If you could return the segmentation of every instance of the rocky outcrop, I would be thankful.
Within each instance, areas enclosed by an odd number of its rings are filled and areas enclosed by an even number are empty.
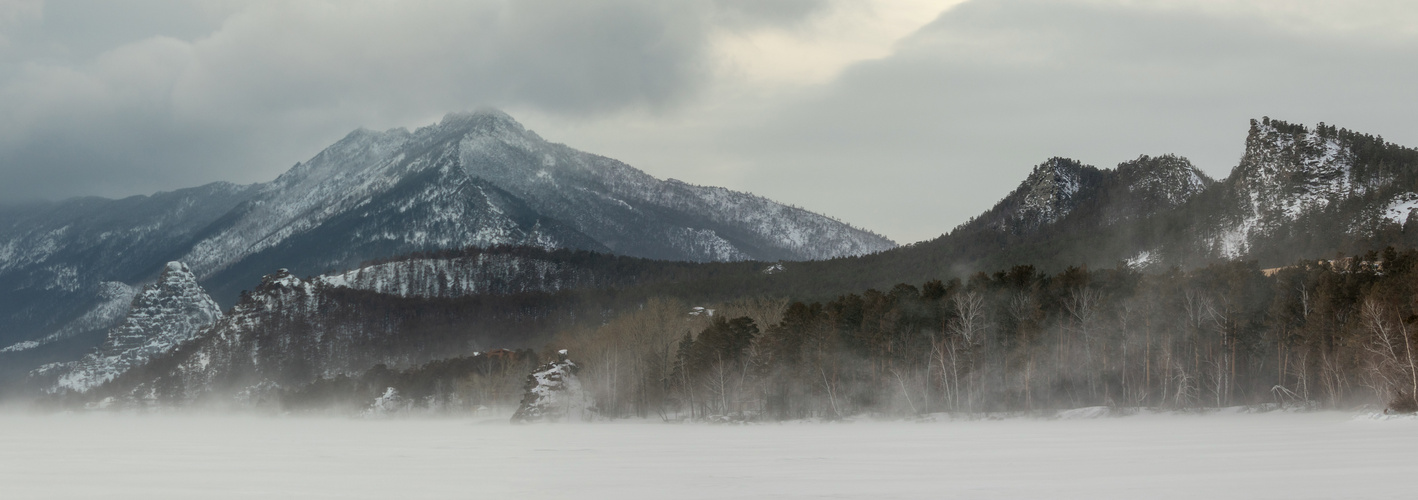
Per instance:
[[[223,316],[220,308],[203,289],[187,266],[179,262],[169,262],[157,282],[144,288],[134,299],[122,323],[109,331],[105,342],[96,352],[86,356],[58,377],[52,391],[66,391],[85,392],[110,381],[131,369],[145,364],[154,358],[168,353],[180,345],[194,338],[205,329],[216,323]],[[40,369],[40,374],[52,375],[56,367]]]
[[[583,390],[576,376],[577,366],[567,358],[567,351],[563,350],[558,352],[558,359],[540,366],[528,376],[523,399],[518,409],[511,418],[512,423],[552,422],[590,419],[592,406],[589,394]]]

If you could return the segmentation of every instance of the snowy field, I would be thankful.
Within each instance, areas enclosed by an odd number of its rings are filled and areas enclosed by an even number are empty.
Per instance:
[[[1080,498],[1277,499],[1418,497],[1418,420],[1377,421],[1340,413],[1196,415],[1192,416],[1140,416],[1075,420],[1010,419],[1001,421],[808,423],[728,426],[627,423],[512,426],[499,421],[463,419],[360,420],[339,418],[0,414],[0,499],[132,498],[181,499],[205,498],[538,499],[664,498],[687,499],[760,498]]]

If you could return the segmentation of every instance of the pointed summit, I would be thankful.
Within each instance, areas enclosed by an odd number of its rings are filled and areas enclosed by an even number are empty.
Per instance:
[[[494,121],[521,125],[518,121],[508,114],[497,108],[491,107],[481,107],[470,111],[456,111],[445,114],[439,124],[442,125],[478,120],[483,121]]]
[[[71,371],[59,377],[55,390],[87,391],[110,381],[129,370],[144,364],[155,357],[169,352],[216,322],[222,315],[219,307],[198,283],[196,278],[184,263],[171,261],[165,267],[157,282],[146,287],[135,297],[123,323],[109,331],[106,341],[98,350],[79,361]]]
[[[1034,224],[1046,224],[1051,223],[1068,214],[1076,204],[1075,198],[1085,182],[1086,170],[1091,169],[1073,160],[1055,157],[1035,167],[1021,187],[1025,192],[1016,216],[1020,219],[1031,219]]]
[[[1055,223],[1068,215],[1099,186],[1103,173],[1096,168],[1082,164],[1072,159],[1055,157],[1035,166],[1029,175],[1017,188],[981,217],[988,228],[1018,234],[1028,233]]]
[[[220,299],[229,300],[271,268],[287,267],[300,276],[353,267],[363,261],[421,251],[514,245],[581,249],[639,257],[681,261],[786,260],[820,259],[877,252],[896,246],[889,240],[823,216],[745,193],[660,180],[621,162],[546,141],[500,110],[486,108],[448,114],[438,123],[412,131],[364,132],[353,134],[287,172],[197,241],[183,258]]]
[[[501,110],[489,107],[483,107],[472,111],[454,112],[447,113],[435,127],[445,130],[459,130],[471,133],[475,132],[488,133],[498,131],[504,131],[516,134],[527,132],[526,128],[514,118]]]
[[[1119,182],[1123,185],[1130,195],[1145,206],[1141,207],[1145,213],[1152,213],[1162,209],[1173,208],[1195,197],[1217,182],[1195,167],[1187,158],[1169,154],[1155,157],[1143,155],[1134,160],[1119,164],[1117,171]]]
[[[1307,218],[1328,218],[1324,213],[1359,212],[1358,207],[1339,208],[1350,204],[1363,205],[1366,199],[1378,199],[1386,204],[1409,191],[1414,175],[1415,150],[1386,143],[1382,138],[1354,132],[1321,123],[1312,128],[1266,117],[1251,122],[1242,159],[1225,182],[1222,222],[1211,242],[1221,257],[1234,258],[1253,252],[1253,240],[1281,232],[1281,228]],[[1335,225],[1346,228],[1369,226],[1374,222],[1360,217],[1352,217]],[[1379,213],[1384,207],[1373,207],[1373,213]]]
[[[26,215],[0,242],[12,259],[0,262],[0,283],[18,284],[0,294],[0,346],[44,338],[94,307],[97,287],[106,280],[133,283],[176,256],[219,300],[230,304],[268,270],[285,266],[300,277],[354,267],[366,261],[418,252],[508,245],[589,250],[638,257],[680,261],[801,260],[868,254],[895,247],[890,240],[821,215],[742,192],[664,181],[619,161],[544,140],[500,110],[486,108],[449,114],[438,123],[416,129],[357,130],[269,182],[245,187],[217,186],[153,197],[148,201],[107,200],[67,203]],[[111,322],[84,331],[105,332]]]

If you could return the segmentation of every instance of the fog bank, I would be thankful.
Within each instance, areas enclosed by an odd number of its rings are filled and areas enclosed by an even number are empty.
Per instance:
[[[0,413],[0,483],[10,498],[543,498],[945,498],[1396,498],[1410,492],[1411,451],[1418,447],[1418,421],[1362,421],[1347,412],[1216,415],[1161,415],[1079,420],[1012,420],[917,423],[879,422],[729,426],[620,423],[511,426],[500,418],[398,419],[280,418],[106,414],[33,416]]]

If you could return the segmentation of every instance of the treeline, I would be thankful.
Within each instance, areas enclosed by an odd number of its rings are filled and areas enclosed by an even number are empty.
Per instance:
[[[533,350],[498,350],[434,361],[407,370],[396,370],[382,364],[373,367],[358,376],[339,375],[331,378],[321,378],[309,384],[291,388],[279,388],[266,395],[267,400],[255,404],[285,411],[371,411],[371,402],[378,401],[380,405],[377,410],[387,412],[414,411],[476,411],[482,408],[513,407],[523,396],[526,374],[536,367],[539,358]]]
[[[687,315],[684,303],[655,300],[596,329],[563,333],[556,346],[567,346],[582,368],[582,384],[594,392],[599,411],[606,417],[659,415],[664,418],[834,418],[863,413],[906,415],[939,412],[1032,411],[1100,405],[1181,409],[1263,404],[1339,407],[1378,403],[1403,412],[1418,409],[1418,294],[1418,252],[1389,249],[1356,258],[1299,262],[1286,268],[1263,270],[1253,263],[1230,262],[1189,271],[1142,274],[1122,266],[1100,270],[1074,268],[1048,275],[1026,265],[969,278],[873,290],[816,303],[751,301],[728,304],[711,317]]]

